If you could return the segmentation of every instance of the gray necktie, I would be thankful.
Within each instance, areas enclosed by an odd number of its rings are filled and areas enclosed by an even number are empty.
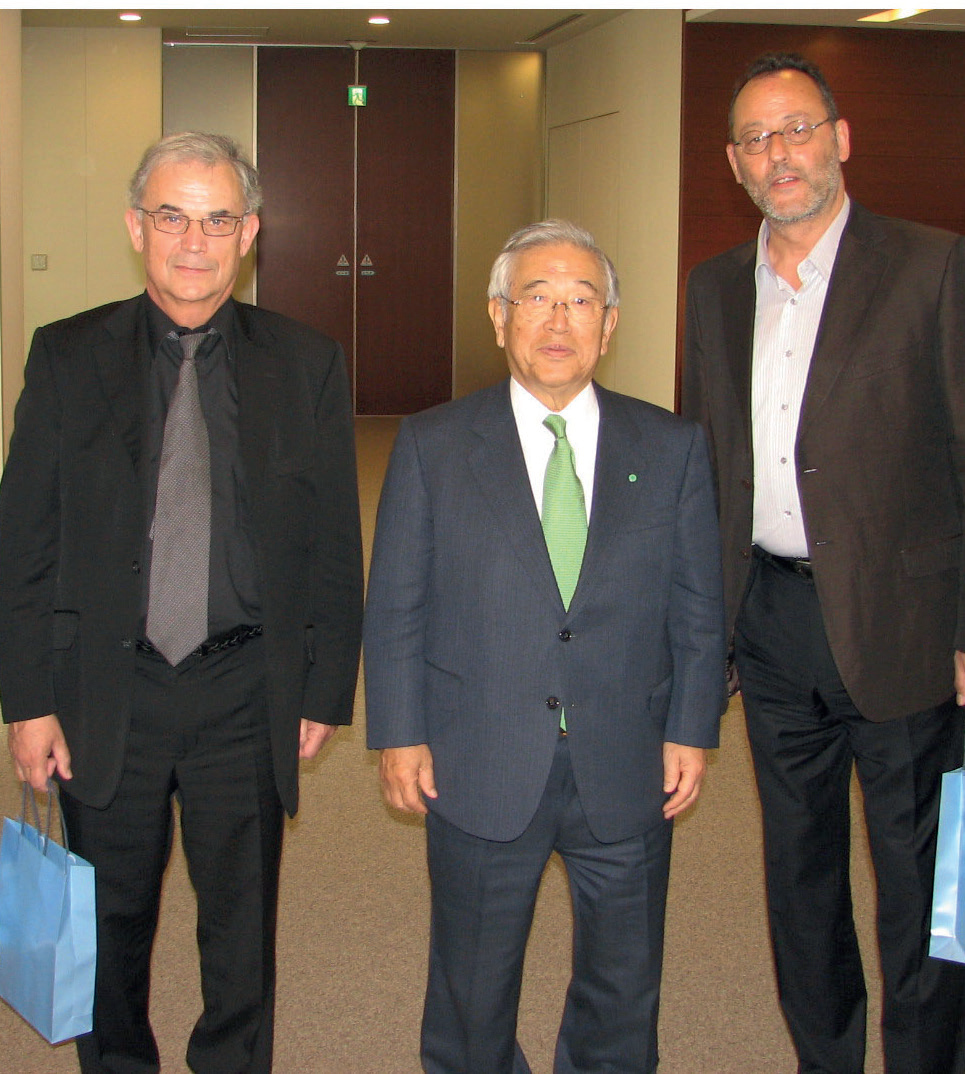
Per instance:
[[[146,632],[148,639],[172,666],[178,664],[208,636],[208,603],[211,513],[210,446],[207,429],[201,408],[195,354],[207,331],[179,337],[183,356],[177,385],[169,406],[165,424],[152,533],[153,544]]]

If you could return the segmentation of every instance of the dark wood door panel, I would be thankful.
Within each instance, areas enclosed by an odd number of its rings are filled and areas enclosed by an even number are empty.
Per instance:
[[[365,50],[360,57],[360,80],[368,86],[368,105],[359,112],[359,244],[357,412],[361,414],[407,414],[451,398],[452,385],[452,244],[455,63],[454,52],[430,50]]]
[[[265,200],[258,243],[258,305],[281,312],[335,337],[345,349],[352,375],[353,307],[351,259],[353,255],[353,114],[347,103],[347,85],[354,80],[354,55],[351,49],[264,48],[258,51],[258,160]],[[342,255],[350,262],[339,268]]]

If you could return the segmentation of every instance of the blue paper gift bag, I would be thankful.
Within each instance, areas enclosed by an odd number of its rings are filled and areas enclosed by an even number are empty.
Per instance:
[[[96,942],[94,867],[50,838],[50,799],[56,797],[56,784],[50,783],[46,830],[41,832],[33,791],[24,783],[24,801],[20,820],[4,819],[0,853],[0,995],[51,1044],[89,1032],[92,1027]],[[28,790],[37,827],[26,824]]]
[[[934,957],[965,963],[965,767],[943,774],[942,780],[929,954]]]

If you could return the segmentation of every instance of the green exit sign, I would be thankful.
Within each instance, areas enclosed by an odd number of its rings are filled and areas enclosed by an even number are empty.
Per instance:
[[[363,85],[350,85],[348,88],[348,105],[354,107],[364,107],[367,102],[367,86]]]

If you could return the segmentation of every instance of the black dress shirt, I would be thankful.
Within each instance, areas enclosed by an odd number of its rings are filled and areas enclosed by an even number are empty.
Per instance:
[[[176,325],[145,293],[143,335],[150,352],[146,438],[147,518],[142,611],[146,618],[150,582],[151,530],[167,409],[178,379],[182,354],[177,336],[188,331],[215,330],[210,338],[202,342],[196,356],[201,404],[208,430],[210,443],[212,495],[211,549],[209,583],[209,638],[244,624],[261,623],[257,569],[238,432],[238,393],[232,353],[236,350],[237,314],[230,300],[220,307],[207,325],[189,330]]]

